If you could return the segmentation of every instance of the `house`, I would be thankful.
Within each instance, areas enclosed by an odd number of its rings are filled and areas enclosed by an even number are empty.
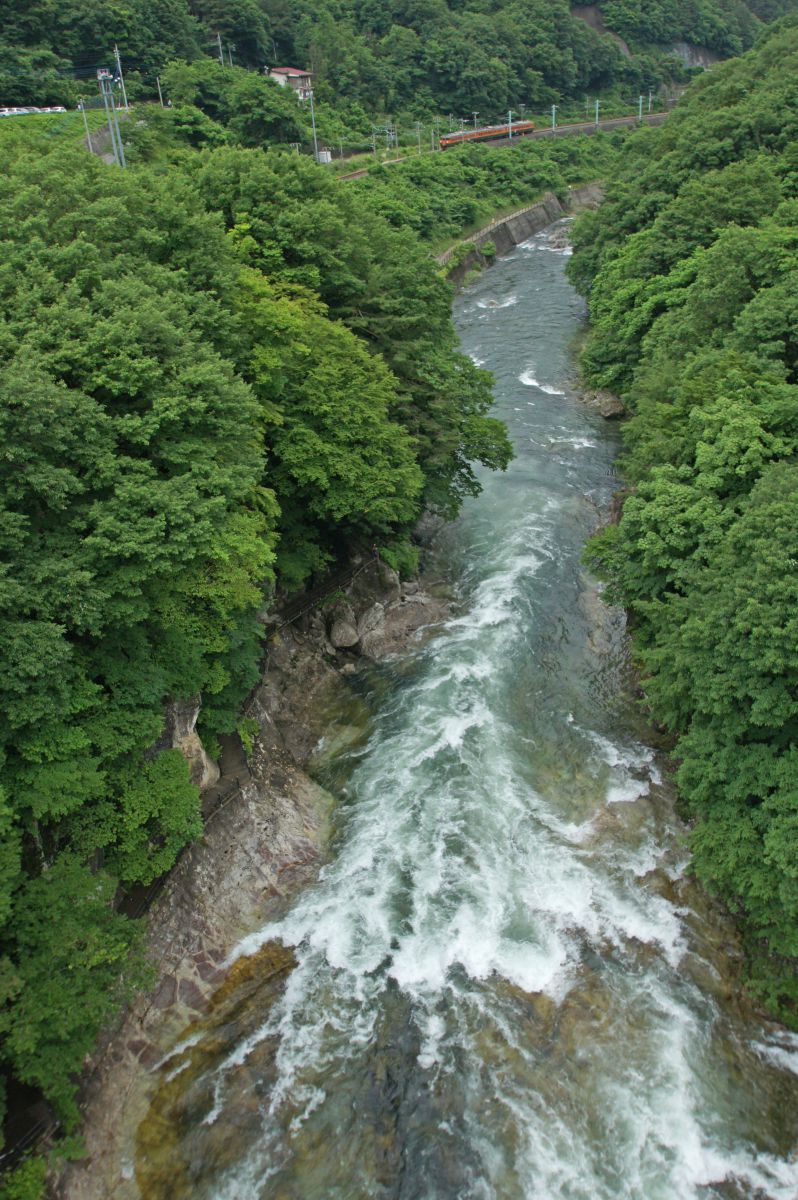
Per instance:
[[[312,88],[312,73],[292,67],[265,67],[264,72],[281,86],[289,86],[301,101],[308,99]]]

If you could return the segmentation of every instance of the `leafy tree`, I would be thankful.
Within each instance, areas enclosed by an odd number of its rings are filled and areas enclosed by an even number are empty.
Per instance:
[[[691,838],[694,870],[737,915],[748,936],[754,988],[783,1018],[798,1022],[798,664],[795,653],[798,402],[795,331],[796,240],[792,134],[798,114],[794,89],[784,89],[785,79],[798,63],[798,22],[785,20],[754,52],[700,80],[666,130],[632,141],[622,155],[604,207],[577,229],[573,277],[589,294],[595,327],[583,361],[592,379],[620,385],[633,415],[626,428],[624,470],[631,484],[619,523],[591,540],[587,557],[610,582],[611,595],[633,611],[636,652],[648,698],[658,718],[677,734],[678,783],[695,825]],[[778,127],[769,108],[777,96],[782,105]]]
[[[74,1100],[74,1073],[92,1047],[97,1029],[117,1004],[120,987],[131,987],[139,976],[128,974],[126,984],[120,983],[120,972],[127,969],[131,950],[139,937],[134,923],[112,911],[111,903],[116,883],[107,875],[92,872],[65,855],[47,873],[30,881],[20,893],[13,926],[16,964],[12,978],[4,980],[6,991],[14,996],[15,1004],[0,1017],[0,1027],[5,1037],[5,1051],[22,1081],[40,1086],[56,1105],[66,1126],[75,1125],[79,1115]]]

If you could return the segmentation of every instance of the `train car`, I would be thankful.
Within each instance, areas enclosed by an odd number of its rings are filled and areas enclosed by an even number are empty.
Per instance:
[[[532,121],[519,121],[514,123],[486,127],[475,129],[466,129],[446,135],[440,138],[440,147],[444,149],[468,142],[501,138],[511,136],[523,136],[531,132],[536,128]]]

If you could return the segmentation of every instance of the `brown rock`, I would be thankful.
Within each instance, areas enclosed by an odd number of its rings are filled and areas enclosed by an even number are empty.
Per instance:
[[[599,412],[601,416],[608,420],[619,419],[624,416],[626,411],[620,398],[613,393],[601,388],[600,390],[586,392],[584,396],[585,401]]]

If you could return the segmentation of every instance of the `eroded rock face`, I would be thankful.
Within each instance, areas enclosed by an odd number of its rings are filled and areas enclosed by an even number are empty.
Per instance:
[[[371,632],[377,629],[383,624],[385,617],[385,606],[378,601],[364,612],[359,619],[357,628],[358,636],[361,639]]]
[[[208,821],[203,838],[185,853],[153,908],[146,941],[158,977],[151,992],[141,995],[95,1052],[82,1095],[87,1160],[69,1166],[53,1188],[60,1200],[141,1200],[145,1195],[135,1173],[136,1135],[163,1075],[162,1064],[193,1021],[204,1021],[213,994],[228,978],[227,956],[237,941],[279,911],[288,895],[314,878],[325,853],[331,797],[310,778],[304,765],[334,751],[344,738],[352,744],[367,733],[367,711],[347,678],[358,670],[351,648],[374,660],[396,653],[448,615],[449,601],[427,594],[416,580],[403,584],[387,564],[370,562],[330,612],[321,608],[269,637],[265,673],[246,710],[260,725],[248,768]],[[185,754],[198,781],[217,778],[194,727],[200,710],[200,697],[169,705],[165,732],[154,751],[173,745]]]
[[[197,695],[188,699],[172,700],[166,706],[166,726],[163,747],[177,749],[182,753],[189,766],[191,781],[203,791],[211,787],[218,782],[220,774],[218,766],[208,755],[196,730],[196,724],[201,708],[201,696]]]

